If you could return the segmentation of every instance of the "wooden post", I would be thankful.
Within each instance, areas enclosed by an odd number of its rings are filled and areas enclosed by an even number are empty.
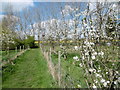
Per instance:
[[[61,58],[60,60],[61,55],[61,51],[59,51],[58,54],[58,83],[60,88],[61,84],[61,68],[60,70],[61,66]]]
[[[23,51],[24,49],[24,44],[23,46]]]
[[[51,54],[51,46],[50,49],[50,61],[52,61]]]
[[[28,44],[28,49],[30,49],[29,45]]]
[[[20,47],[20,53],[21,51],[21,45]]]
[[[15,50],[17,54],[17,47],[15,47]]]
[[[9,54],[9,46],[8,48],[8,56]]]

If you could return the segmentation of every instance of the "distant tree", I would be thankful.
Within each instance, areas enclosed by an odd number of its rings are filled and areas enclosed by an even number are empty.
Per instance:
[[[4,10],[6,13],[6,14],[2,20],[2,48],[6,50],[9,50],[10,48],[14,48],[14,43],[15,45],[14,38],[16,37],[15,28],[17,19],[14,15],[14,14],[13,10],[12,5],[9,5],[5,7]]]

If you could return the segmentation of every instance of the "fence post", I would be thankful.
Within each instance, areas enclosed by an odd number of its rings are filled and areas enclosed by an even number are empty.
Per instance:
[[[61,84],[61,68],[60,70],[61,66],[61,58],[60,60],[61,55],[61,51],[59,51],[58,54],[58,83],[60,88]]]
[[[8,50],[7,54],[9,55],[9,48],[8,46]]]
[[[23,51],[24,49],[24,44],[23,46]]]
[[[20,47],[20,53],[21,51],[21,45]]]
[[[50,61],[52,61],[51,54],[51,46],[50,49]]]
[[[15,49],[15,50],[17,54],[17,46]]]
[[[29,45],[28,44],[28,49],[30,49]]]

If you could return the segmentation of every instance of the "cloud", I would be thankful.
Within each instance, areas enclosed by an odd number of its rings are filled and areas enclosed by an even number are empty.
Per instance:
[[[0,8],[0,12],[4,12],[3,9],[8,5],[12,5],[15,12],[16,11],[20,11],[25,8],[30,6],[34,6],[33,0],[26,0],[28,1],[22,0],[3,0],[1,1],[0,2],[0,6],[3,6],[1,7]]]

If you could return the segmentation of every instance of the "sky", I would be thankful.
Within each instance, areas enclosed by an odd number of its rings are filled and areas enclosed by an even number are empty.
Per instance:
[[[8,1],[9,2],[13,5],[15,11],[23,12],[21,11],[25,8],[35,7],[39,4],[37,3],[44,2],[39,5],[42,7],[48,7],[49,9],[49,5],[50,6],[53,4],[47,2],[74,2],[72,1],[81,2],[89,2],[87,1],[93,2],[98,1],[96,0],[0,0],[0,18],[1,20],[4,15],[4,12],[3,8],[7,5],[8,5]],[[113,1],[119,1],[117,0],[107,0],[112,2]],[[105,0],[97,0],[99,1],[103,1]],[[56,6],[58,5],[57,3]]]
[[[70,6],[71,9],[73,7],[72,3],[66,2],[65,1],[65,0],[61,0],[63,1],[62,3],[58,2],[51,2],[51,1],[55,1],[53,0],[44,0],[44,3],[43,0],[27,0],[25,3],[25,0],[4,0],[0,1],[0,2],[0,20],[2,20],[2,18],[3,18],[5,14],[4,9],[8,4],[11,4],[13,7],[14,11],[16,11],[22,13],[23,13],[25,8],[27,8],[34,12],[35,8],[40,8],[42,13],[41,13],[43,17],[42,20],[42,21],[46,21],[51,18],[52,19],[53,19],[52,14],[53,14],[52,11],[54,8],[55,15],[59,16],[57,17],[57,19],[61,19],[59,17],[61,17],[60,14],[61,11],[59,7],[62,6],[63,11],[65,8],[68,8],[64,6],[69,5],[68,7]],[[81,0],[85,2],[77,2],[76,5],[82,5],[83,10],[83,12],[85,7],[86,9],[86,2],[90,0]],[[95,9],[93,8],[95,7],[93,3],[90,7],[91,9]],[[91,0],[90,1],[94,2],[97,0]],[[50,18],[47,16],[48,14],[50,17]],[[72,1],[74,0],[70,0],[68,1]],[[80,0],[79,0],[77,1],[82,1]],[[35,22],[33,23],[38,23],[36,22]],[[50,1],[49,2],[48,2],[46,1]],[[66,0],[67,1],[69,0]]]
[[[34,12],[36,8],[39,8],[41,11],[41,13],[43,17],[42,16],[42,21],[46,21],[51,18],[52,19],[53,19],[53,13],[56,15],[54,15],[55,17],[54,18],[61,19],[57,17],[62,17],[60,16],[61,14],[61,9],[60,11],[61,7],[60,9],[61,5],[63,10],[65,7],[65,5],[69,5],[72,9],[72,6],[73,8],[72,3],[66,2],[36,2],[36,0],[32,1],[34,0],[29,0],[26,2],[23,1],[25,0],[15,0],[17,1],[11,0],[13,2],[8,3],[7,1],[11,1],[9,0],[4,0],[7,2],[0,2],[0,6],[3,6],[1,7],[0,8],[0,21],[1,21],[5,14],[4,8],[6,8],[6,6],[11,5],[13,6],[13,10],[16,12],[20,12],[21,14],[24,13],[24,9],[27,8]],[[79,5],[83,6],[83,10],[84,9],[86,5],[85,3],[87,2],[79,2],[74,5]],[[54,12],[53,10],[54,8]]]

